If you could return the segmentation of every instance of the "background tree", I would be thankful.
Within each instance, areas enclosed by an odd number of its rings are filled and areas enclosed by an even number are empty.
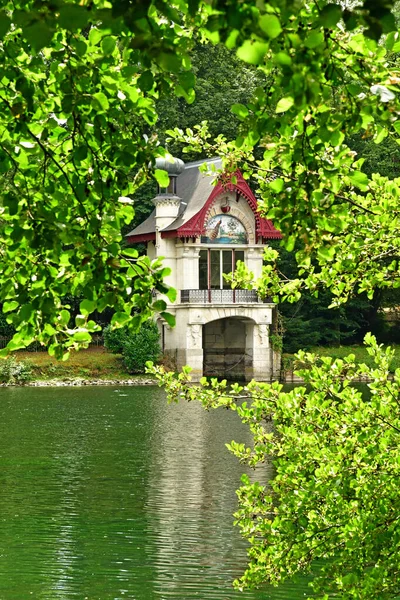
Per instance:
[[[196,42],[188,52],[192,65],[192,73],[187,75],[193,86],[193,92],[189,95],[181,88],[178,94],[163,95],[156,103],[158,119],[153,127],[149,129],[149,134],[157,135],[163,144],[166,138],[165,131],[178,126],[184,129],[193,127],[203,121],[207,121],[212,140],[221,135],[233,140],[239,133],[240,119],[230,111],[232,104],[250,102],[257,88],[265,84],[265,75],[255,67],[238,59],[235,52],[222,45],[214,45],[205,40]],[[140,187],[133,196],[135,211],[133,222],[123,228],[124,234],[146,219],[154,209],[152,200],[156,194],[156,185],[153,180]],[[181,156],[185,161],[196,160],[205,156],[204,153],[185,153],[185,144],[170,142],[167,149],[174,155]]]
[[[361,343],[365,335],[369,331],[373,332],[380,341],[397,341],[395,328],[389,329],[380,310],[383,302],[382,293],[375,293],[374,298],[369,300],[365,293],[351,298],[345,304],[332,308],[333,295],[328,290],[320,289],[317,295],[312,294],[309,290],[304,290],[299,300],[294,303],[282,302],[279,306],[279,312],[282,318],[283,340],[283,351],[291,353],[296,352],[301,349],[309,349],[313,346],[337,346],[357,343]],[[278,251],[277,268],[286,279],[294,280],[300,276],[294,252],[288,252],[276,242],[270,242],[270,246]]]

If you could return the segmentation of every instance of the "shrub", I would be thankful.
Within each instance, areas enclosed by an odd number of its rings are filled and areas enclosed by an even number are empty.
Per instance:
[[[142,325],[140,330],[135,333],[131,332],[126,327],[112,331],[108,326],[104,331],[104,339],[105,347],[112,352],[122,354],[123,360],[123,364],[129,373],[144,373],[145,369],[145,365],[147,361],[157,362],[161,355],[160,342],[160,335],[156,324],[152,321],[148,321]]]
[[[123,354],[123,345],[129,336],[130,335],[129,330],[125,327],[117,329],[114,329],[109,325],[105,327],[103,332],[104,346],[111,352],[115,354]]]
[[[30,380],[32,372],[31,366],[28,362],[22,361],[18,361],[15,356],[11,356],[4,360],[0,360],[0,380],[2,383],[17,384],[23,383]]]

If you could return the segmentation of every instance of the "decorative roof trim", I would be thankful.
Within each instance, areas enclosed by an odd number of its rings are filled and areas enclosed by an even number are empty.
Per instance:
[[[147,233],[127,236],[126,237],[126,241],[131,244],[135,243],[139,243],[152,241],[156,241],[156,236],[155,232],[151,232]]]
[[[256,226],[256,241],[267,239],[281,239],[282,235],[280,231],[275,228],[271,221],[260,216],[258,210],[257,201],[253,193],[238,169],[233,175],[236,179],[236,183],[232,183],[230,178],[226,183],[220,179],[214,188],[203,208],[183,225],[177,229],[161,232],[162,238],[170,238],[174,237],[185,238],[189,238],[198,237],[204,234],[205,225],[209,211],[216,198],[227,191],[235,191],[246,199],[255,216]]]

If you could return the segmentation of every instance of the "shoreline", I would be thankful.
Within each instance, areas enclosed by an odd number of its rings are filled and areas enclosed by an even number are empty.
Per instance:
[[[79,378],[63,379],[39,380],[23,382],[7,383],[0,383],[0,387],[4,388],[9,387],[65,387],[98,386],[144,386],[157,385],[157,381],[148,377],[139,377],[134,379],[85,379]]]

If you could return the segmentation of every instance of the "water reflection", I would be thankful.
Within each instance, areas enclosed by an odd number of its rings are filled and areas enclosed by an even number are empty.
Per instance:
[[[197,404],[167,406],[163,393],[155,388],[60,388],[54,389],[0,389],[0,600],[22,600],[31,597],[43,600],[87,599],[91,600],[197,598],[219,599],[302,598],[306,591],[306,584],[295,588],[238,594],[231,589],[231,581],[243,571],[246,559],[245,544],[232,524],[236,501],[235,493],[243,469],[224,447],[232,439],[248,442],[247,433],[234,414],[221,410],[208,414]],[[268,465],[256,477],[268,479]]]

